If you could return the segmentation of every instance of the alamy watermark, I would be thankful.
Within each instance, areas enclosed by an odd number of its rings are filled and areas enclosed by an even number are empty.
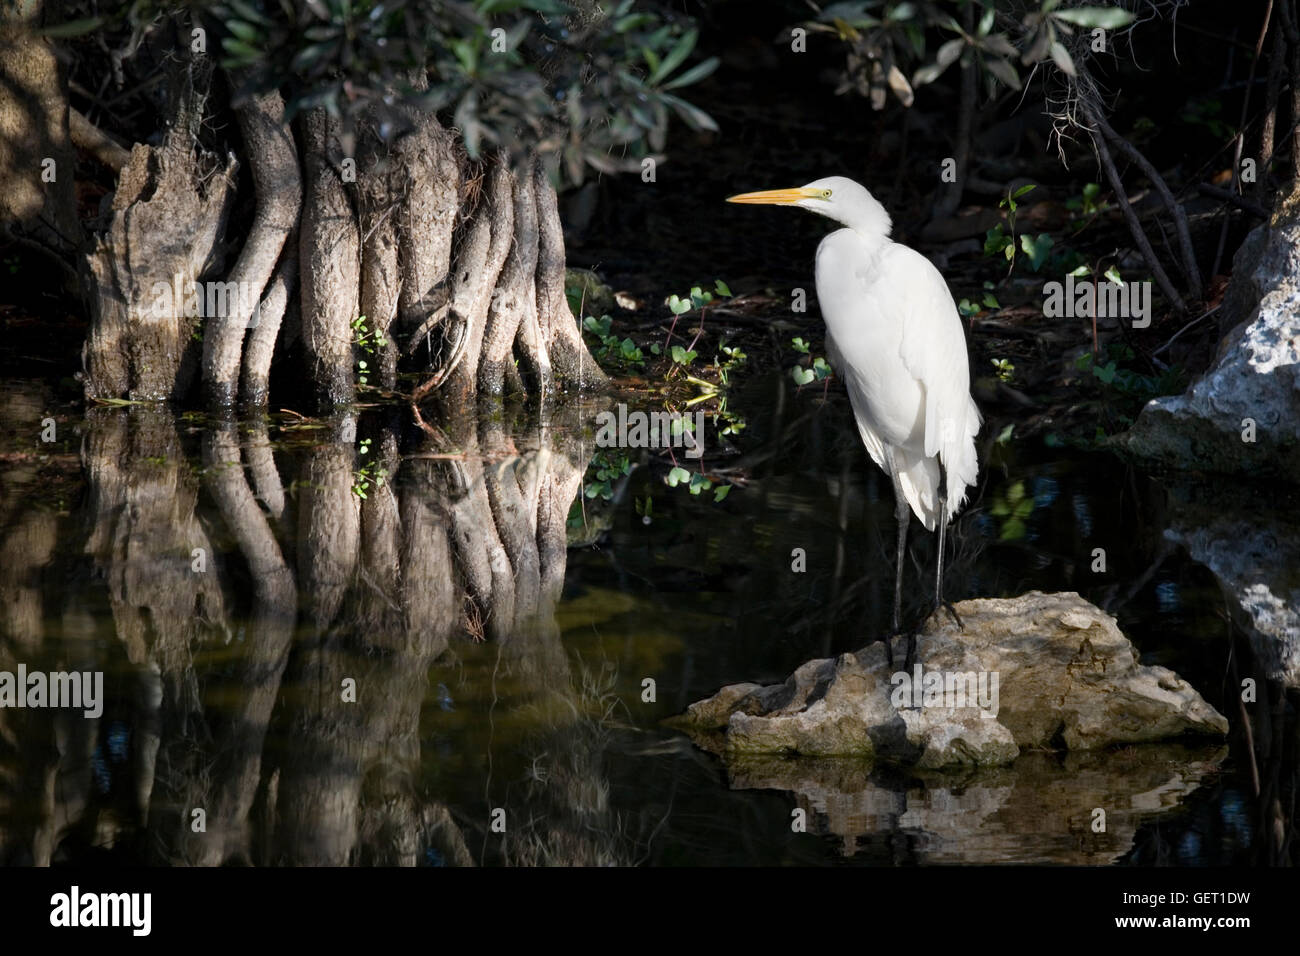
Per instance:
[[[0,708],[81,708],[86,718],[99,718],[103,710],[103,672],[57,672],[29,671],[25,664],[18,664],[17,673],[0,670]]]
[[[186,280],[179,273],[174,275],[171,285],[160,280],[152,286],[153,300],[150,313],[156,318],[176,317],[183,316],[189,318],[202,317],[209,318],[236,315],[247,315],[247,328],[256,328],[259,324],[261,304],[259,287],[247,282],[233,282]]]
[[[109,893],[82,892],[78,885],[72,885],[68,893],[58,893],[51,895],[50,926],[63,928],[88,927],[130,927],[134,936],[149,936],[151,931],[151,892]]]
[[[1075,275],[1067,275],[1064,282],[1050,281],[1043,286],[1043,315],[1049,318],[1119,318],[1132,319],[1132,327],[1138,329],[1150,326],[1152,297],[1151,283],[1147,281],[1116,282],[1110,279],[1094,280],[1085,277],[1076,282]]]
[[[691,459],[702,458],[705,413],[701,410],[694,413],[628,411],[626,403],[619,403],[616,411],[601,411],[596,418],[599,429],[595,442],[601,448],[686,448],[685,457]]]
[[[894,688],[891,693],[891,703],[897,710],[924,707],[954,708],[977,707],[985,719],[996,719],[999,709],[999,675],[997,671],[962,672],[937,670],[925,671],[918,662],[911,673],[900,671],[891,675],[890,682]]]

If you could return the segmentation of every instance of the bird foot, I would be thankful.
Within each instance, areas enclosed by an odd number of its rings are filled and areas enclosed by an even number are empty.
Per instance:
[[[892,646],[895,638],[902,637],[907,638],[906,649],[902,669],[906,671],[911,669],[916,646],[918,628],[914,626],[906,629],[896,628],[887,634],[883,639],[886,646],[887,660],[888,664],[891,669],[896,665]]]
[[[929,614],[926,619],[927,622],[942,609],[946,612],[959,629],[964,631],[964,624],[951,602],[945,600],[936,603]]]

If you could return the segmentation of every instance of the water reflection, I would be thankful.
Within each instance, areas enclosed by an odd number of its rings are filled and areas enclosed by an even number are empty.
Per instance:
[[[715,759],[657,722],[730,682],[779,680],[804,661],[858,648],[886,625],[892,596],[892,500],[848,428],[847,409],[793,397],[762,380],[734,399],[751,423],[739,454],[707,466],[738,489],[721,502],[666,486],[649,456],[635,456],[607,500],[582,495],[594,454],[594,408],[575,406],[542,420],[429,416],[423,427],[393,408],[327,421],[196,421],[151,408],[97,408],[60,422],[61,443],[52,456],[0,450],[0,669],[103,670],[108,700],[96,721],[75,711],[0,709],[0,861],[12,864],[94,859],[167,864],[681,864],[975,862],[1295,863],[1290,825],[1298,768],[1289,645],[1265,632],[1283,614],[1251,616],[1225,603],[1262,581],[1290,609],[1291,538],[1237,534],[1219,488],[1201,493],[1205,515],[1107,457],[986,448],[980,486],[952,534],[950,598],[1073,589],[1117,614],[1145,660],[1177,669],[1232,721],[1231,753],[1141,748],[1096,755],[1029,754],[1005,771],[969,778],[906,776],[845,764],[751,765],[729,778]],[[52,399],[31,389],[3,395],[6,435],[36,435]],[[1111,816],[1104,840],[1080,823],[1096,804]],[[809,811],[809,833],[791,832],[794,808]],[[933,543],[919,535],[913,560],[925,567]],[[1239,702],[1243,678],[1257,681],[1257,701]],[[791,571],[794,548],[806,552],[807,573]],[[1106,550],[1107,572],[1093,571],[1093,549]]]
[[[433,662],[446,655],[454,635],[490,640],[498,657],[492,672],[504,713],[488,714],[527,727],[514,742],[548,755],[534,764],[528,804],[544,826],[505,816],[507,838],[495,840],[501,859],[516,862],[619,862],[617,842],[593,837],[608,814],[598,735],[609,689],[572,670],[553,613],[566,577],[566,519],[590,455],[579,409],[508,432],[490,419],[449,430],[413,430],[398,412],[301,425],[304,442],[273,448],[265,422],[210,421],[193,435],[165,409],[92,409],[84,424],[80,455],[86,483],[85,502],[73,517],[29,508],[5,529],[4,642],[0,666],[107,671],[110,703],[99,721],[61,711],[0,710],[5,777],[0,856],[9,863],[47,863],[90,848],[109,849],[152,864],[469,864],[485,855],[467,844],[467,828],[493,832],[490,818],[468,828],[422,785],[421,723]]]

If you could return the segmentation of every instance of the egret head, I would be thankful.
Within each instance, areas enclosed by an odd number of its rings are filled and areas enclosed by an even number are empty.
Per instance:
[[[867,236],[888,237],[892,227],[891,219],[882,204],[873,197],[865,187],[847,177],[833,176],[820,179],[801,187],[740,194],[728,198],[728,202],[748,204],[768,204],[798,206],[835,220],[850,228]]]

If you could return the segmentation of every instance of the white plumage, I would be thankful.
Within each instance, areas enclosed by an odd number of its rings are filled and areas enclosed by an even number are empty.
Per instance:
[[[816,252],[815,275],[818,300],[827,328],[827,346],[834,372],[845,381],[860,435],[872,460],[893,478],[896,492],[928,530],[940,530],[940,562],[936,577],[936,603],[942,603],[941,586],[943,529],[963,504],[979,470],[974,440],[982,419],[970,395],[968,358],[962,322],[944,278],[931,262],[915,250],[890,240],[892,223],[883,206],[862,185],[843,177],[828,177],[798,188],[743,194],[729,201],[799,206],[835,220],[846,226],[826,236]],[[900,502],[899,589],[907,512]],[[895,628],[899,597],[896,589]],[[941,466],[946,479],[941,489]]]

